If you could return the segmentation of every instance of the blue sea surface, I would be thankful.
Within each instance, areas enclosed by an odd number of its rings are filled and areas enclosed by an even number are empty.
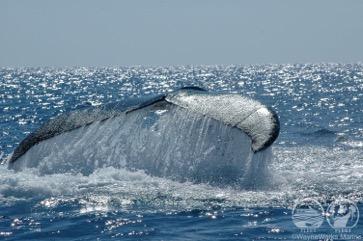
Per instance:
[[[300,64],[298,65],[212,66],[130,67],[100,68],[0,68],[0,240],[299,240],[363,240],[363,64]],[[274,109],[280,118],[281,126],[280,136],[273,145],[273,160],[266,165],[270,173],[270,187],[251,189],[215,186],[204,183],[177,182],[164,178],[150,176],[141,171],[131,171],[114,167],[98,168],[88,175],[72,172],[41,175],[31,168],[18,172],[8,168],[8,157],[21,140],[51,117],[76,109],[127,99],[133,97],[166,93],[185,86],[200,86],[212,92],[238,93],[258,100]],[[344,227],[334,227],[328,212],[337,200],[349,200],[361,215],[356,212]],[[299,226],[296,218],[305,218],[294,214],[305,200],[315,200],[323,209],[317,226]],[[336,212],[344,212],[343,207]]]

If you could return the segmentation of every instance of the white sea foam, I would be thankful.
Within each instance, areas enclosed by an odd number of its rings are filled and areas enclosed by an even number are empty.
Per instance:
[[[124,168],[106,167],[99,167],[87,176],[80,173],[56,173],[45,175],[39,175],[39,170],[35,168],[29,168],[19,172],[7,169],[4,165],[0,166],[0,202],[4,205],[13,205],[14,202],[27,201],[34,199],[38,200],[40,206],[52,208],[67,203],[77,203],[80,207],[80,212],[106,212],[112,210],[135,210],[135,206],[141,210],[176,210],[207,209],[214,206],[230,207],[261,206],[291,206],[298,198],[307,197],[314,197],[323,202],[341,196],[357,201],[361,201],[363,196],[363,166],[357,154],[362,154],[360,150],[351,150],[347,151],[337,148],[333,150],[329,148],[301,146],[303,147],[274,147],[275,158],[265,167],[269,169],[268,179],[264,179],[271,185],[257,186],[248,190],[231,186],[218,187],[203,183],[199,184],[187,182],[174,181],[167,178],[153,177],[142,171],[130,171]],[[252,181],[260,175],[264,175],[259,168],[251,169],[248,181]],[[261,153],[262,156],[268,153]]]
[[[324,202],[339,196],[343,196],[355,201],[361,201],[363,196],[363,165],[360,158],[363,150],[359,149],[346,150],[338,148],[316,147],[312,146],[286,147],[276,146],[274,150],[274,160],[266,162],[264,155],[271,157],[269,148],[252,159],[256,164],[245,174],[248,190],[243,187],[229,186],[219,187],[203,183],[197,184],[190,182],[174,181],[168,178],[154,177],[142,171],[130,171],[122,167],[94,167],[93,171],[86,175],[71,169],[67,172],[62,173],[40,174],[39,168],[27,168],[18,172],[7,169],[5,165],[0,165],[0,202],[4,205],[12,205],[16,202],[37,199],[40,206],[54,208],[60,205],[77,203],[80,212],[104,212],[116,210],[145,210],[176,210],[207,209],[214,206],[230,207],[261,206],[291,206],[298,198],[307,197],[314,197]]]

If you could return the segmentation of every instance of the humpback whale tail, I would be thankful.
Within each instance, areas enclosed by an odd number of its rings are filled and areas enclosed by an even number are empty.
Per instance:
[[[25,138],[14,151],[9,162],[9,167],[18,170],[26,168],[38,168],[41,174],[60,172],[80,172],[87,175],[99,167],[110,166],[124,168],[131,170],[142,170],[152,175],[160,176],[182,181],[205,182],[220,184],[250,182],[256,178],[256,172],[260,173],[264,171],[266,159],[269,155],[271,145],[277,137],[279,132],[279,123],[276,113],[269,108],[256,101],[236,94],[210,93],[198,87],[188,87],[166,94],[158,95],[151,98],[142,98],[74,111],[70,113],[61,115],[49,121]]]

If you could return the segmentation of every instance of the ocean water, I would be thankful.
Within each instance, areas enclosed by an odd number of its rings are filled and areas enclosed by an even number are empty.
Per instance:
[[[313,240],[363,240],[363,64],[302,64],[297,65],[136,67],[104,68],[0,68],[0,240],[252,240]],[[76,172],[72,169],[60,172],[42,173],[36,168],[30,168],[19,171],[8,169],[7,158],[22,139],[51,117],[75,109],[128,99],[129,97],[144,96],[169,92],[178,88],[191,85],[203,87],[211,92],[237,93],[258,100],[274,109],[278,114],[281,124],[280,136],[272,147],[272,158],[266,165],[268,176],[263,170],[255,175],[267,175],[269,185],[253,187],[219,186],[203,183],[180,182],[148,175],[141,171],[129,171],[117,165],[95,168],[87,172]],[[97,148],[107,148],[101,142]],[[345,221],[344,214],[352,214]]]

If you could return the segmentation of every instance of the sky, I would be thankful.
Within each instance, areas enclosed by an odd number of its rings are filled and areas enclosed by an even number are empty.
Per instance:
[[[328,62],[351,63],[363,61],[363,1],[358,0],[223,0],[41,0],[0,0],[0,67],[86,66],[175,65],[248,64],[313,63]]]

